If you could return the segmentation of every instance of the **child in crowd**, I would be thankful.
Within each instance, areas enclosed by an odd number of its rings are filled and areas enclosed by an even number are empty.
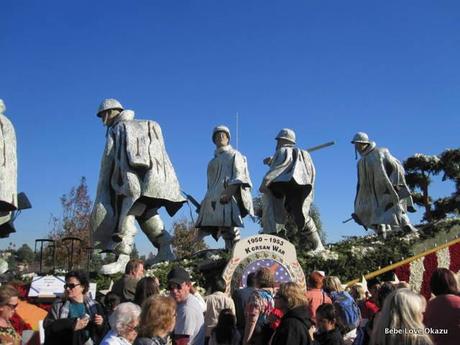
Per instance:
[[[209,341],[209,345],[239,345],[241,341],[241,336],[238,331],[236,327],[236,318],[231,309],[223,309],[219,315],[217,326],[213,330]]]
[[[109,291],[104,298],[103,303],[105,311],[107,318],[108,319],[111,314],[112,314],[114,310],[120,303],[120,298],[116,293]]]
[[[316,312],[316,316],[318,332],[314,334],[314,338],[317,345],[345,345],[340,331],[337,326],[336,313],[335,308],[333,304],[322,304],[317,308]]]

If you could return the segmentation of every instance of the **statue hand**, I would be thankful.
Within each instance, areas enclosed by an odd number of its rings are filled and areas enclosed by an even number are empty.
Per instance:
[[[357,224],[362,226],[363,225],[360,219],[356,213],[352,213],[351,216],[353,219]]]
[[[222,204],[226,204],[230,201],[232,196],[228,194],[224,193],[220,196],[220,203]]]

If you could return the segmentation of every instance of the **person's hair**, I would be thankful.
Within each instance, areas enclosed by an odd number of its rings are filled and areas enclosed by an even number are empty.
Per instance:
[[[77,271],[72,271],[68,272],[65,276],[65,280],[66,282],[72,277],[77,279],[82,287],[83,287],[83,294],[86,294],[89,290],[90,282],[88,276],[85,272],[80,270],[75,270]]]
[[[333,304],[327,303],[323,303],[317,308],[316,313],[316,319],[325,319],[331,322],[336,322],[336,310]]]
[[[131,302],[126,302],[118,305],[110,316],[109,318],[109,322],[111,329],[115,331],[119,334],[125,331],[126,327],[133,321],[138,319],[141,312],[141,310],[139,306]]]
[[[143,260],[139,259],[130,259],[126,265],[125,270],[125,274],[130,274],[139,266],[144,264]]]
[[[352,285],[350,289],[350,294],[356,302],[362,301],[366,299],[366,294],[364,288],[361,284],[357,283],[353,285]]]
[[[8,285],[4,285],[0,286],[0,306],[3,306],[9,304],[12,297],[18,297],[19,293],[17,289],[12,286],[7,284]]]
[[[324,276],[319,273],[320,272],[314,271],[308,276],[307,281],[307,286],[310,288],[319,289],[323,288],[324,280]]]
[[[104,305],[107,310],[111,311],[115,310],[113,309],[120,304],[120,297],[115,293],[111,291],[107,293],[104,298]]]
[[[391,282],[385,282],[381,284],[378,291],[377,303],[380,309],[381,307],[382,309],[385,299],[396,289],[395,287]]]
[[[410,288],[410,284],[407,282],[405,281],[401,281],[395,284],[394,285],[396,289],[405,288]]]
[[[150,338],[157,335],[162,331],[166,331],[172,324],[175,320],[176,308],[176,303],[172,297],[156,295],[150,297],[143,302],[140,318],[140,328],[138,334],[139,337],[146,337]]]
[[[308,305],[308,301],[305,292],[298,283],[291,282],[286,283],[282,283],[277,293],[278,297],[283,299],[287,302],[287,306],[289,310],[302,305]]]
[[[409,345],[416,344],[423,344],[427,345],[432,344],[430,337],[423,332],[402,332],[402,334],[386,334],[385,329],[412,330],[423,330],[424,326],[422,320],[424,311],[426,304],[424,297],[406,288],[394,290],[387,298],[373,328],[373,332],[371,338],[371,345],[394,345],[405,344]]]
[[[231,309],[224,309],[219,312],[218,322],[216,326],[211,333],[214,333],[218,344],[231,344],[235,333],[236,323],[236,318]]]
[[[367,281],[367,286],[368,290],[372,289],[373,287],[377,285],[377,286],[381,283],[379,279],[377,278],[372,278]]]
[[[159,294],[160,292],[159,286],[156,284],[156,280],[154,278],[150,277],[144,277],[137,282],[135,293],[134,302],[140,306],[141,306],[144,301],[150,296]]]
[[[435,296],[447,294],[458,294],[459,290],[458,291],[458,286],[456,278],[453,272],[448,269],[444,268],[437,268],[433,273],[430,280],[430,287],[432,292]]]
[[[270,269],[266,267],[262,267],[264,268],[259,269],[256,274],[256,278],[257,284],[259,288],[273,288],[275,283],[274,279],[274,275]]]
[[[248,274],[246,282],[246,286],[249,287],[255,287],[256,285],[256,276],[255,272],[252,272]]]
[[[339,292],[343,291],[343,287],[342,286],[339,278],[335,276],[327,276],[324,281],[324,290],[326,290],[328,292],[335,292],[333,291]]]

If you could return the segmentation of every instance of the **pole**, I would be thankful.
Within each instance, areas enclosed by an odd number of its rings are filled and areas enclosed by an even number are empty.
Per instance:
[[[236,147],[237,151],[239,147],[239,114],[240,113],[236,112]]]

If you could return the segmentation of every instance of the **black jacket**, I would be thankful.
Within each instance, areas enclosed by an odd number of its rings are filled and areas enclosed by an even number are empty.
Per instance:
[[[43,324],[45,332],[45,345],[81,345],[85,343],[89,336],[96,345],[100,343],[108,329],[108,325],[105,316],[104,311],[101,305],[95,301],[85,297],[85,310],[90,316],[91,320],[85,330],[75,331],[73,330],[78,319],[74,318],[62,317],[64,309],[68,309],[68,305],[69,301],[59,299],[55,301]],[[93,321],[95,314],[98,314],[104,316],[104,322],[101,326],[97,326]]]
[[[321,345],[344,345],[343,337],[338,328],[336,328],[333,330],[321,333],[315,333],[314,337],[317,342]]]
[[[275,333],[271,345],[305,345],[312,344],[312,340],[308,332],[308,331],[312,325],[307,307],[305,306],[299,306],[287,311],[285,315],[282,317],[281,322]]]

